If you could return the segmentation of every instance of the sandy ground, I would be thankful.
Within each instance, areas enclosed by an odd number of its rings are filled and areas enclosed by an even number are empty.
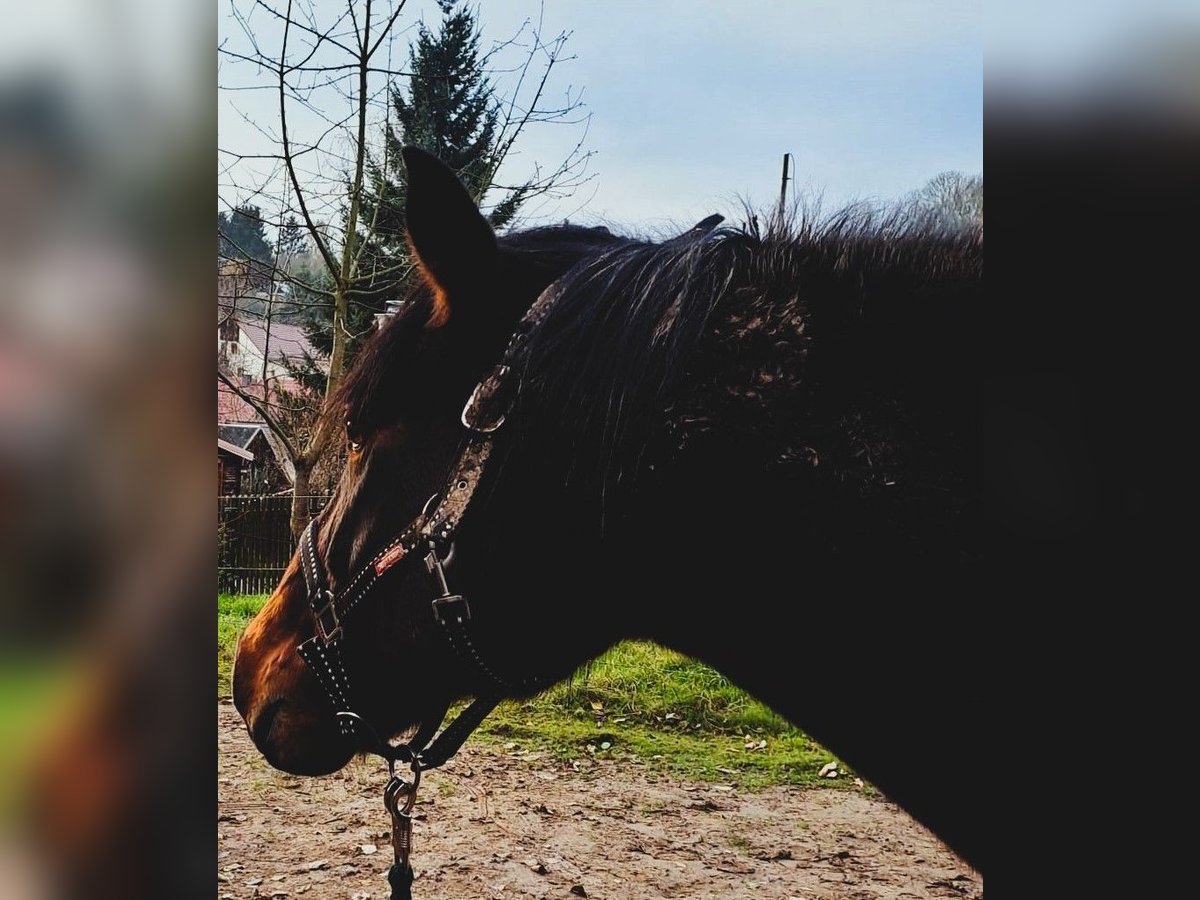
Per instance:
[[[856,791],[781,787],[748,793],[730,785],[682,782],[630,761],[590,760],[574,763],[468,744],[451,763],[424,776],[416,809],[413,898],[679,898],[855,898],[983,898],[982,878],[895,805]],[[386,872],[391,860],[388,823],[380,797],[387,769],[380,761],[355,762],[334,777],[302,780],[270,769],[254,749],[232,705],[219,701],[218,826],[218,898],[388,898]]]

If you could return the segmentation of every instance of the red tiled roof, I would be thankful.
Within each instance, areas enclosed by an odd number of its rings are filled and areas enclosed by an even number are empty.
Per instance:
[[[217,424],[250,423],[263,423],[263,418],[252,405],[237,394],[218,378],[217,385]],[[292,378],[276,378],[269,380],[273,388],[277,387],[290,393],[299,393],[302,387]],[[256,398],[262,398],[263,391],[261,382],[255,381],[242,389]]]
[[[262,418],[259,414],[251,405],[236,394],[218,378],[217,387],[217,423],[252,422],[261,422]],[[256,390],[261,391],[261,386]]]
[[[268,335],[265,321],[242,315],[238,321],[242,331],[259,352],[272,361],[303,361],[306,353],[313,358],[318,358],[301,326],[279,322],[271,322],[269,331],[270,351],[265,353]]]

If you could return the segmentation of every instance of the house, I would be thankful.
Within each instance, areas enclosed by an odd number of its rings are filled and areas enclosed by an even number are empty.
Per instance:
[[[249,395],[274,405],[278,390],[296,394],[301,388],[289,371],[289,365],[300,365],[313,352],[301,328],[287,323],[272,322],[241,312],[223,316],[218,323],[218,368]],[[217,378],[217,417],[219,441],[231,449],[225,451],[221,490],[225,493],[274,493],[288,488],[295,480],[294,466],[278,437],[270,430],[255,405]],[[263,383],[264,363],[267,381]]]
[[[262,381],[266,362],[265,375],[269,383],[292,377],[291,368],[305,366],[309,359],[319,367],[326,368],[327,364],[312,347],[302,327],[298,325],[265,319],[244,311],[231,311],[219,316],[217,339],[218,364],[232,376]]]
[[[294,482],[295,472],[294,466],[278,437],[266,425],[261,415],[252,404],[229,388],[224,382],[217,379],[217,428],[219,441],[250,455],[237,464],[238,476],[235,489],[224,491],[228,493],[273,493],[287,489]],[[250,395],[257,397],[262,395],[262,384],[246,378],[241,384]],[[279,386],[285,389],[295,387],[295,383],[285,379]]]
[[[230,452],[236,452],[241,459],[237,482],[223,481],[222,487],[225,494],[265,494],[276,493],[288,489],[294,480],[294,468],[275,436],[265,424],[249,422],[218,424],[218,445],[232,448]]]
[[[247,395],[273,406],[278,403],[280,392],[299,394],[302,389],[291,371],[314,363],[323,369],[328,365],[313,349],[301,327],[290,323],[266,319],[242,308],[225,308],[219,302],[217,330],[217,369]],[[295,469],[281,441],[268,427],[255,405],[217,378],[217,411],[219,459],[223,460],[221,490],[227,493],[272,493],[286,489],[294,482]],[[243,277],[243,271],[228,263],[219,277],[219,290],[229,286],[229,280]]]
[[[238,258],[239,259],[220,259],[218,266],[218,303],[228,310],[244,306],[241,301],[266,291],[271,284],[272,278],[272,266],[259,260]]]
[[[217,440],[218,450],[218,495],[236,494],[241,492],[242,470],[245,463],[253,463],[254,459],[253,453],[224,440],[219,435]]]

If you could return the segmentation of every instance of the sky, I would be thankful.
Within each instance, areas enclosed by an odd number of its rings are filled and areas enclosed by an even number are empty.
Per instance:
[[[528,128],[500,176],[515,182],[535,164],[553,165],[583,136],[592,178],[571,197],[525,209],[526,225],[565,220],[649,231],[690,224],[715,212],[740,222],[743,198],[764,209],[777,199],[783,153],[793,154],[797,187],[805,196],[820,195],[825,208],[855,200],[896,200],[942,171],[983,172],[983,12],[981,0],[895,0],[887,3],[840,0],[705,2],[674,0],[589,2],[491,0],[478,6],[484,48],[513,34],[525,20],[541,15],[543,36],[569,30],[565,59],[551,74],[546,97],[580,96],[590,116],[585,137],[581,126],[547,125]],[[277,98],[269,91],[239,90],[219,93],[219,147],[261,152],[275,120]],[[408,0],[391,43],[391,67],[401,68],[415,21],[437,22],[441,15],[432,0]],[[233,164],[228,154],[219,154],[221,202],[237,202],[266,171],[249,162]],[[227,0],[218,5],[218,39],[234,50],[249,46]],[[247,86],[262,75],[222,59],[219,79],[224,86]],[[256,9],[249,25],[264,48],[278,42],[278,31]],[[501,90],[511,86],[512,73],[494,76]],[[340,8],[339,0],[319,0],[319,7]]]

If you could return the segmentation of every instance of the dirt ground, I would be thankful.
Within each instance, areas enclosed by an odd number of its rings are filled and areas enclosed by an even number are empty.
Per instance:
[[[778,898],[983,898],[982,878],[893,804],[850,790],[821,790],[781,787],[750,793],[729,785],[681,782],[629,761],[593,760],[573,763],[468,744],[445,768],[424,775],[416,809],[413,895],[418,900],[437,898],[725,898],[767,900]],[[357,762],[327,779],[299,779],[270,769],[257,753],[231,704],[219,701],[218,824],[218,898],[388,898],[386,872],[391,860],[388,823],[380,797],[387,769],[378,761]]]

